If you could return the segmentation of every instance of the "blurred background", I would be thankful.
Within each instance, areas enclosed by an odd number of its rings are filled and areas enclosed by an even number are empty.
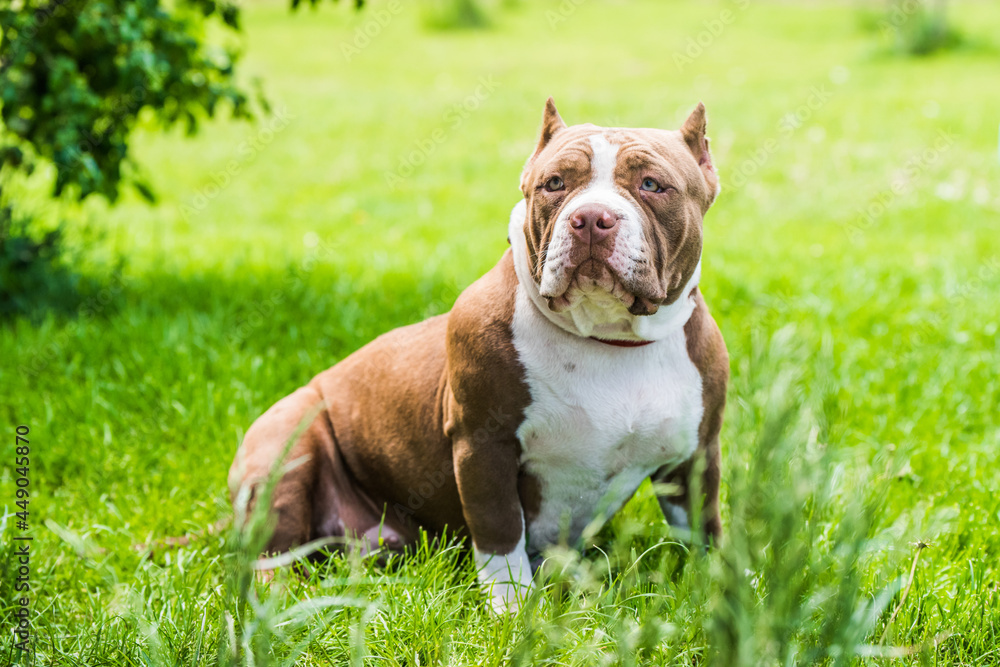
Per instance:
[[[69,534],[101,546],[104,560],[127,581],[136,559],[130,544],[202,529],[226,514],[225,472],[245,430],[269,405],[381,332],[448,310],[459,292],[494,264],[506,248],[507,215],[519,197],[518,176],[535,143],[545,99],[551,94],[566,122],[674,129],[703,100],[723,192],[706,218],[702,289],[729,345],[733,377],[723,441],[729,469],[745,469],[768,391],[783,376],[812,440],[842,454],[846,471],[872,471],[889,485],[873,523],[938,545],[921,560],[908,618],[904,643],[927,642],[956,623],[937,604],[977,585],[963,622],[974,623],[973,608],[997,604],[995,563],[966,581],[962,565],[987,563],[998,554],[998,291],[1000,287],[1000,4],[987,0],[788,1],[518,0],[325,1],[293,8],[282,0],[145,2],[1,1],[0,354],[4,421],[29,425],[41,448],[33,461],[35,521],[59,527],[38,534],[39,564],[52,567],[52,591],[104,580],[81,565],[59,575]],[[949,648],[964,661],[986,654],[990,638]]]

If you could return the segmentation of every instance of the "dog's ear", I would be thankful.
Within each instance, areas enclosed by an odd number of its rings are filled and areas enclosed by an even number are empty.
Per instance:
[[[709,140],[706,135],[707,123],[705,105],[701,101],[688,117],[680,130],[682,137],[694,156],[705,177],[710,189],[710,204],[718,193],[719,187],[718,175],[713,165],[709,147]]]
[[[553,98],[549,97],[546,102],[543,114],[543,120],[539,140],[532,158],[536,157],[546,146],[557,132],[567,127],[557,110]]]
[[[553,98],[549,97],[546,102],[543,114],[542,124],[539,138],[534,152],[527,162],[522,173],[521,182],[522,191],[524,188],[526,179],[530,166],[535,159],[548,144],[556,133],[567,127],[557,110]]]

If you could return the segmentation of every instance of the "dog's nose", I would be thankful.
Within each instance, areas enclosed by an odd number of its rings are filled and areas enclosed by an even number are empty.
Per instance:
[[[618,216],[607,207],[599,204],[585,204],[575,211],[569,218],[570,225],[575,235],[585,242],[596,243],[612,234],[618,222]]]

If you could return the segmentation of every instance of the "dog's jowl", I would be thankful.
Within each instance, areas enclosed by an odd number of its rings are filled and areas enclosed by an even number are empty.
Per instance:
[[[538,144],[520,176],[523,199],[513,208],[507,231],[511,247],[493,269],[463,292],[449,313],[384,334],[277,403],[251,426],[229,474],[232,493],[261,482],[277,464],[289,438],[300,432],[285,460],[301,462],[283,474],[271,499],[278,523],[267,550],[278,552],[323,536],[342,536],[362,550],[405,548],[422,528],[435,535],[447,528],[469,537],[480,573],[496,609],[513,609],[532,581],[532,562],[549,545],[565,540],[574,545],[585,527],[618,511],[645,478],[671,483],[659,503],[671,524],[685,527],[696,501],[709,538],[719,538],[719,440],[728,374],[726,347],[700,293],[703,218],[720,189],[709,151],[704,107],[699,105],[678,131],[566,126],[549,99]]]

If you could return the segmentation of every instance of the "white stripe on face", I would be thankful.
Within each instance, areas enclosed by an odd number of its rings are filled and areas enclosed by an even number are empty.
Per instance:
[[[614,192],[614,169],[616,165],[619,146],[611,143],[600,133],[589,138],[593,153],[591,163],[593,176],[589,188],[606,188]]]
[[[610,142],[603,134],[596,134],[589,137],[592,152],[591,165],[591,179],[588,185],[571,199],[554,222],[554,228],[547,251],[539,288],[543,295],[559,295],[565,292],[570,282],[573,267],[569,266],[569,259],[573,241],[569,220],[582,206],[595,203],[603,205],[619,217],[614,250],[606,262],[624,279],[628,279],[634,272],[633,258],[643,254],[644,240],[640,212],[632,202],[622,195],[615,181],[615,175],[619,146]]]

